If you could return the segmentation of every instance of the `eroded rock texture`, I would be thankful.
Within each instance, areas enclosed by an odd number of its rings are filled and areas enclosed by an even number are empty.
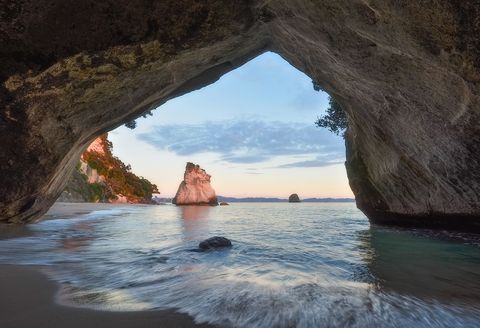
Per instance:
[[[173,97],[213,82],[221,75],[266,50],[275,51],[330,92],[346,110],[349,118],[347,138],[347,172],[359,206],[373,222],[442,226],[480,231],[480,130],[479,126],[480,34],[480,6],[477,1],[429,0],[422,1],[368,0],[311,1],[307,0],[235,1],[175,1],[119,0],[101,1],[43,0],[4,1],[0,2],[0,80],[0,136],[2,143],[0,154],[0,219],[4,222],[28,222],[38,219],[57,197],[82,151],[95,136],[132,119]]]
[[[211,176],[203,169],[198,165],[188,162],[185,169],[184,178],[180,184],[176,194],[172,201],[173,204],[180,205],[218,205],[217,197],[214,190],[211,185]]]

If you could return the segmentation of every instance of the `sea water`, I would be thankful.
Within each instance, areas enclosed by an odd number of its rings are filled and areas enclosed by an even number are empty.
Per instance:
[[[39,265],[63,286],[57,300],[68,305],[115,311],[150,309],[174,309],[192,315],[197,322],[208,322],[222,326],[233,327],[480,327],[480,245],[478,236],[423,230],[408,230],[371,226],[365,216],[351,203],[233,203],[229,206],[210,207],[140,206],[123,206],[82,215],[73,218],[48,220],[27,227],[30,233],[25,236],[0,240],[0,263]],[[204,252],[198,252],[198,242],[213,236],[223,236],[232,240],[232,248]]]

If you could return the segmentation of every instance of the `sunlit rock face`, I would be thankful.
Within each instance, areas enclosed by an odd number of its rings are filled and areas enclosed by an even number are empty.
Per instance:
[[[149,181],[134,174],[127,165],[114,156],[112,152],[113,146],[106,133],[93,141],[82,155],[76,169],[71,176],[64,190],[57,201],[64,202],[91,202],[114,203],[131,203],[152,204],[152,194],[158,191],[155,186]]]
[[[301,0],[279,1],[149,1],[145,0],[81,2],[70,0],[26,0],[9,2],[0,9],[0,140],[0,221],[22,223],[37,220],[58,197],[84,148],[99,134],[114,128],[175,97],[213,82],[222,75],[266,50],[275,51],[318,83],[340,103],[348,114],[349,128],[346,135],[348,176],[359,207],[373,222],[480,231],[480,43],[480,5],[474,0],[378,1],[349,0],[327,1]]]
[[[216,194],[210,183],[211,176],[203,169],[198,165],[188,162],[185,169],[184,178],[179,187],[175,196],[172,201],[173,204],[180,205],[218,205]]]
[[[104,140],[101,138],[97,138],[87,147],[86,151],[89,152],[95,152],[102,155],[105,155],[105,147]]]

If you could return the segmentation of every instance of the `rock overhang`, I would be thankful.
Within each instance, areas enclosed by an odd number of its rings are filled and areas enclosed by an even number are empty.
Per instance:
[[[403,223],[407,221],[430,222],[439,228],[446,221],[449,229],[472,227],[476,230],[480,210],[480,131],[478,123],[480,103],[480,57],[478,53],[480,25],[474,18],[480,14],[480,6],[474,1],[381,2],[348,1],[322,2],[300,0],[263,2],[259,1],[206,1],[199,4],[194,1],[107,1],[103,3],[63,1],[38,1],[9,1],[0,16],[0,32],[4,46],[0,52],[2,58],[0,97],[1,112],[0,135],[5,144],[1,151],[0,222],[30,222],[39,218],[55,200],[81,152],[95,136],[120,125],[172,98],[213,82],[222,75],[266,50],[274,51],[319,83],[341,103],[349,118],[349,128],[346,136],[348,177],[359,206],[373,222]]]

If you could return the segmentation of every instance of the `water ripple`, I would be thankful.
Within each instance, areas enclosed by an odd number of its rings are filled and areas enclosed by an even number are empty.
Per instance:
[[[233,204],[228,207],[129,207],[98,211],[71,219],[56,219],[29,226],[30,232],[23,237],[0,238],[0,263],[43,265],[52,277],[64,284],[58,300],[70,305],[111,310],[127,310],[175,308],[194,316],[197,321],[236,327],[476,327],[480,321],[480,250],[478,236],[421,230],[407,230],[370,227],[365,217],[351,204],[301,204],[295,207],[288,204]],[[214,235],[222,235],[232,239],[232,249],[208,252],[193,252],[200,241]]]

